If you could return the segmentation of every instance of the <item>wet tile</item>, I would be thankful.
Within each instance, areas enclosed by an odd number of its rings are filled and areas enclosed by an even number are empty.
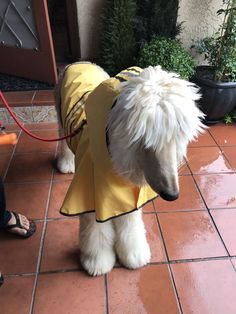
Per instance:
[[[156,199],[154,201],[155,208],[157,212],[169,212],[173,211],[194,210],[200,210],[205,209],[205,206],[200,194],[198,191],[194,181],[191,176],[180,176],[179,179],[180,191],[180,195],[178,199],[176,201],[170,202],[165,201],[159,197]]]
[[[193,174],[212,173],[228,172],[232,172],[232,169],[230,165],[218,147],[198,147],[194,148],[189,148],[188,151],[188,163],[191,169]]]
[[[223,146],[227,146],[236,145],[236,135],[235,137],[236,131],[236,125],[230,125],[218,124],[214,126],[212,126],[209,130],[209,131],[214,138],[218,145]]]
[[[186,162],[185,162],[179,167],[178,171],[178,174],[181,175],[187,175],[191,174],[190,170]]]
[[[166,261],[165,251],[164,248],[158,224],[157,223],[157,219],[155,214],[144,214],[143,217],[147,233],[147,240],[150,246],[151,252],[151,262],[157,262]]]
[[[52,187],[50,201],[49,206],[48,217],[51,218],[61,218],[63,217],[59,212],[60,209],[63,201],[65,197],[67,191],[69,187],[71,181],[69,180],[65,181],[57,182],[53,182]]]
[[[56,167],[56,163],[55,161],[54,172],[53,177],[53,181],[59,181],[72,180],[74,175],[75,174],[64,174],[60,172],[59,171]]]
[[[7,133],[8,132],[16,132],[17,130],[17,132],[21,131],[21,128],[15,123],[11,123],[13,124],[7,124],[5,125]]]
[[[79,255],[78,251],[79,237],[79,219],[67,219],[65,220],[60,220],[48,221],[44,243],[42,260],[41,267],[41,271],[63,270],[72,269],[79,269]]]
[[[17,183],[30,182],[46,181],[50,181],[51,179],[53,169],[54,153],[38,153],[34,153],[20,154],[15,155],[13,158],[7,174],[6,181],[7,182]]]
[[[16,313],[21,314],[29,313],[30,311],[31,299],[33,290],[34,280],[34,276],[18,276],[16,277],[5,277],[4,285],[0,289],[0,295],[1,313],[12,314]]]
[[[199,135],[199,136],[196,141],[193,141],[189,143],[189,147],[194,147],[211,146],[217,146],[216,142],[214,140],[211,135],[208,131],[205,131],[203,134]]]
[[[34,314],[45,314],[52,313],[63,314],[68,313],[72,314],[85,313],[91,313],[102,314],[105,312],[104,307],[104,280],[102,276],[98,277],[90,277],[83,272],[64,272],[66,273],[44,274],[39,276],[35,299],[34,310]]]
[[[1,272],[7,274],[28,273],[35,272],[36,270],[39,251],[40,242],[42,233],[42,223],[37,223],[37,229],[34,235],[27,239],[23,239],[12,234],[6,233],[1,232],[0,251],[1,251],[0,258]]]
[[[169,313],[172,314],[179,313],[173,289],[168,270],[166,265],[151,265],[138,270],[114,269],[107,277],[107,281],[109,301],[108,303],[109,307],[109,313],[115,314],[126,313],[132,313],[165,314]]]
[[[32,102],[32,104],[37,106],[44,105],[54,105],[55,103],[54,94],[54,90],[41,90],[36,92]]]
[[[171,265],[183,313],[191,313],[198,314],[209,313],[220,314],[224,313],[231,314],[236,314],[236,276],[230,261],[224,260],[217,260],[213,261],[209,261],[189,263],[184,263]]]
[[[225,244],[231,256],[236,255],[236,208],[232,209],[218,210],[211,210],[211,213],[218,229]]]
[[[231,261],[234,267],[234,268],[236,272],[236,258],[232,258],[234,259],[231,259]]]
[[[56,152],[57,142],[46,142],[32,138],[32,137],[25,133],[22,133],[19,139],[16,149],[15,153],[22,153],[43,152]],[[56,130],[49,130],[45,131],[33,131],[33,134],[38,137],[40,137],[46,139],[51,139],[58,138],[58,134]]]
[[[143,207],[143,213],[148,213],[155,212],[155,210],[153,202],[152,201],[148,203]]]
[[[170,260],[178,260],[210,257],[227,256],[227,253],[209,216],[207,212],[203,211],[195,212],[183,212],[175,213],[159,214],[159,219],[165,243]]]
[[[49,183],[35,183],[9,184],[5,183],[5,189],[7,208],[14,211],[18,212],[24,215],[30,219],[43,219],[45,215],[46,206],[47,206],[49,187],[50,187]]]
[[[5,91],[4,96],[9,105],[13,106],[13,107],[25,105],[31,105],[32,100],[35,93],[35,91],[18,91],[14,92],[6,92]],[[0,104],[2,104],[2,100],[0,100]]]
[[[3,177],[4,176],[6,172],[8,167],[11,160],[11,153],[1,153],[0,156],[0,177]]]
[[[223,153],[229,162],[231,166],[235,171],[236,169],[236,147],[232,146],[233,147],[223,147]]]
[[[235,191],[236,181],[236,174],[232,173],[233,174],[219,174],[195,175],[195,178],[202,195],[206,203],[209,208],[229,208],[236,207],[236,195]]]

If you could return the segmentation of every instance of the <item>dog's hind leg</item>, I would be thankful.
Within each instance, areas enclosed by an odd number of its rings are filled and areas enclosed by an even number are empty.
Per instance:
[[[67,145],[66,140],[64,140],[59,143],[59,151],[57,159],[57,166],[58,170],[62,173],[74,173],[75,171],[75,166],[74,155]],[[59,130],[59,134],[61,138],[62,137],[64,136],[64,132],[61,130]]]
[[[57,166],[58,170],[62,173],[74,173],[75,169],[74,159],[74,155],[68,146],[66,140],[62,140],[59,144],[59,149],[57,159]],[[57,116],[58,124],[59,130],[58,128],[59,137],[64,137],[65,134],[62,126],[61,111],[61,96],[60,92],[62,87],[62,83],[65,71],[65,70],[60,74],[59,78],[58,83],[55,88],[54,93]]]
[[[88,213],[90,214],[85,214],[80,217],[80,237],[79,241],[80,245],[80,260],[83,267],[89,274],[93,276],[105,274],[113,269],[116,259],[114,248],[115,233],[113,225],[111,221],[100,223],[96,222],[94,213]]]
[[[146,239],[146,232],[144,224],[142,218],[142,214],[141,210],[137,210],[132,213],[119,217],[113,220],[115,225],[116,235],[116,242],[115,249],[121,263],[128,268],[135,269],[143,266],[147,264],[150,260],[151,256],[150,249],[148,243]]]

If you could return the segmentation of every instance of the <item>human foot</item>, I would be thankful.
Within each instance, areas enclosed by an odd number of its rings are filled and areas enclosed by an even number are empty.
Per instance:
[[[9,232],[25,238],[27,238],[31,236],[36,230],[36,226],[34,222],[30,221],[24,216],[20,214],[14,213],[16,212],[11,212],[11,217],[7,224],[7,225],[5,228],[5,230]]]

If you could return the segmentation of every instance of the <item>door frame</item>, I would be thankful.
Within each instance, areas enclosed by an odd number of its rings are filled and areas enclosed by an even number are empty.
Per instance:
[[[42,81],[47,82],[54,85],[57,81],[57,70],[52,37],[50,23],[47,6],[47,0],[32,0],[33,10],[35,14],[35,21],[39,39],[40,44],[40,48],[38,51],[29,49],[3,46],[5,47],[0,46],[1,57],[0,58],[0,69],[2,73],[5,73],[23,77]]]

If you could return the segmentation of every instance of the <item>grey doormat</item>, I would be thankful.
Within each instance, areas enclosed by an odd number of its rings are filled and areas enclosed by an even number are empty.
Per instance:
[[[15,91],[20,91],[39,90],[50,90],[54,88],[54,85],[52,84],[47,83],[34,80],[26,79],[24,78],[11,75],[3,74],[0,73],[0,90],[4,92]]]

